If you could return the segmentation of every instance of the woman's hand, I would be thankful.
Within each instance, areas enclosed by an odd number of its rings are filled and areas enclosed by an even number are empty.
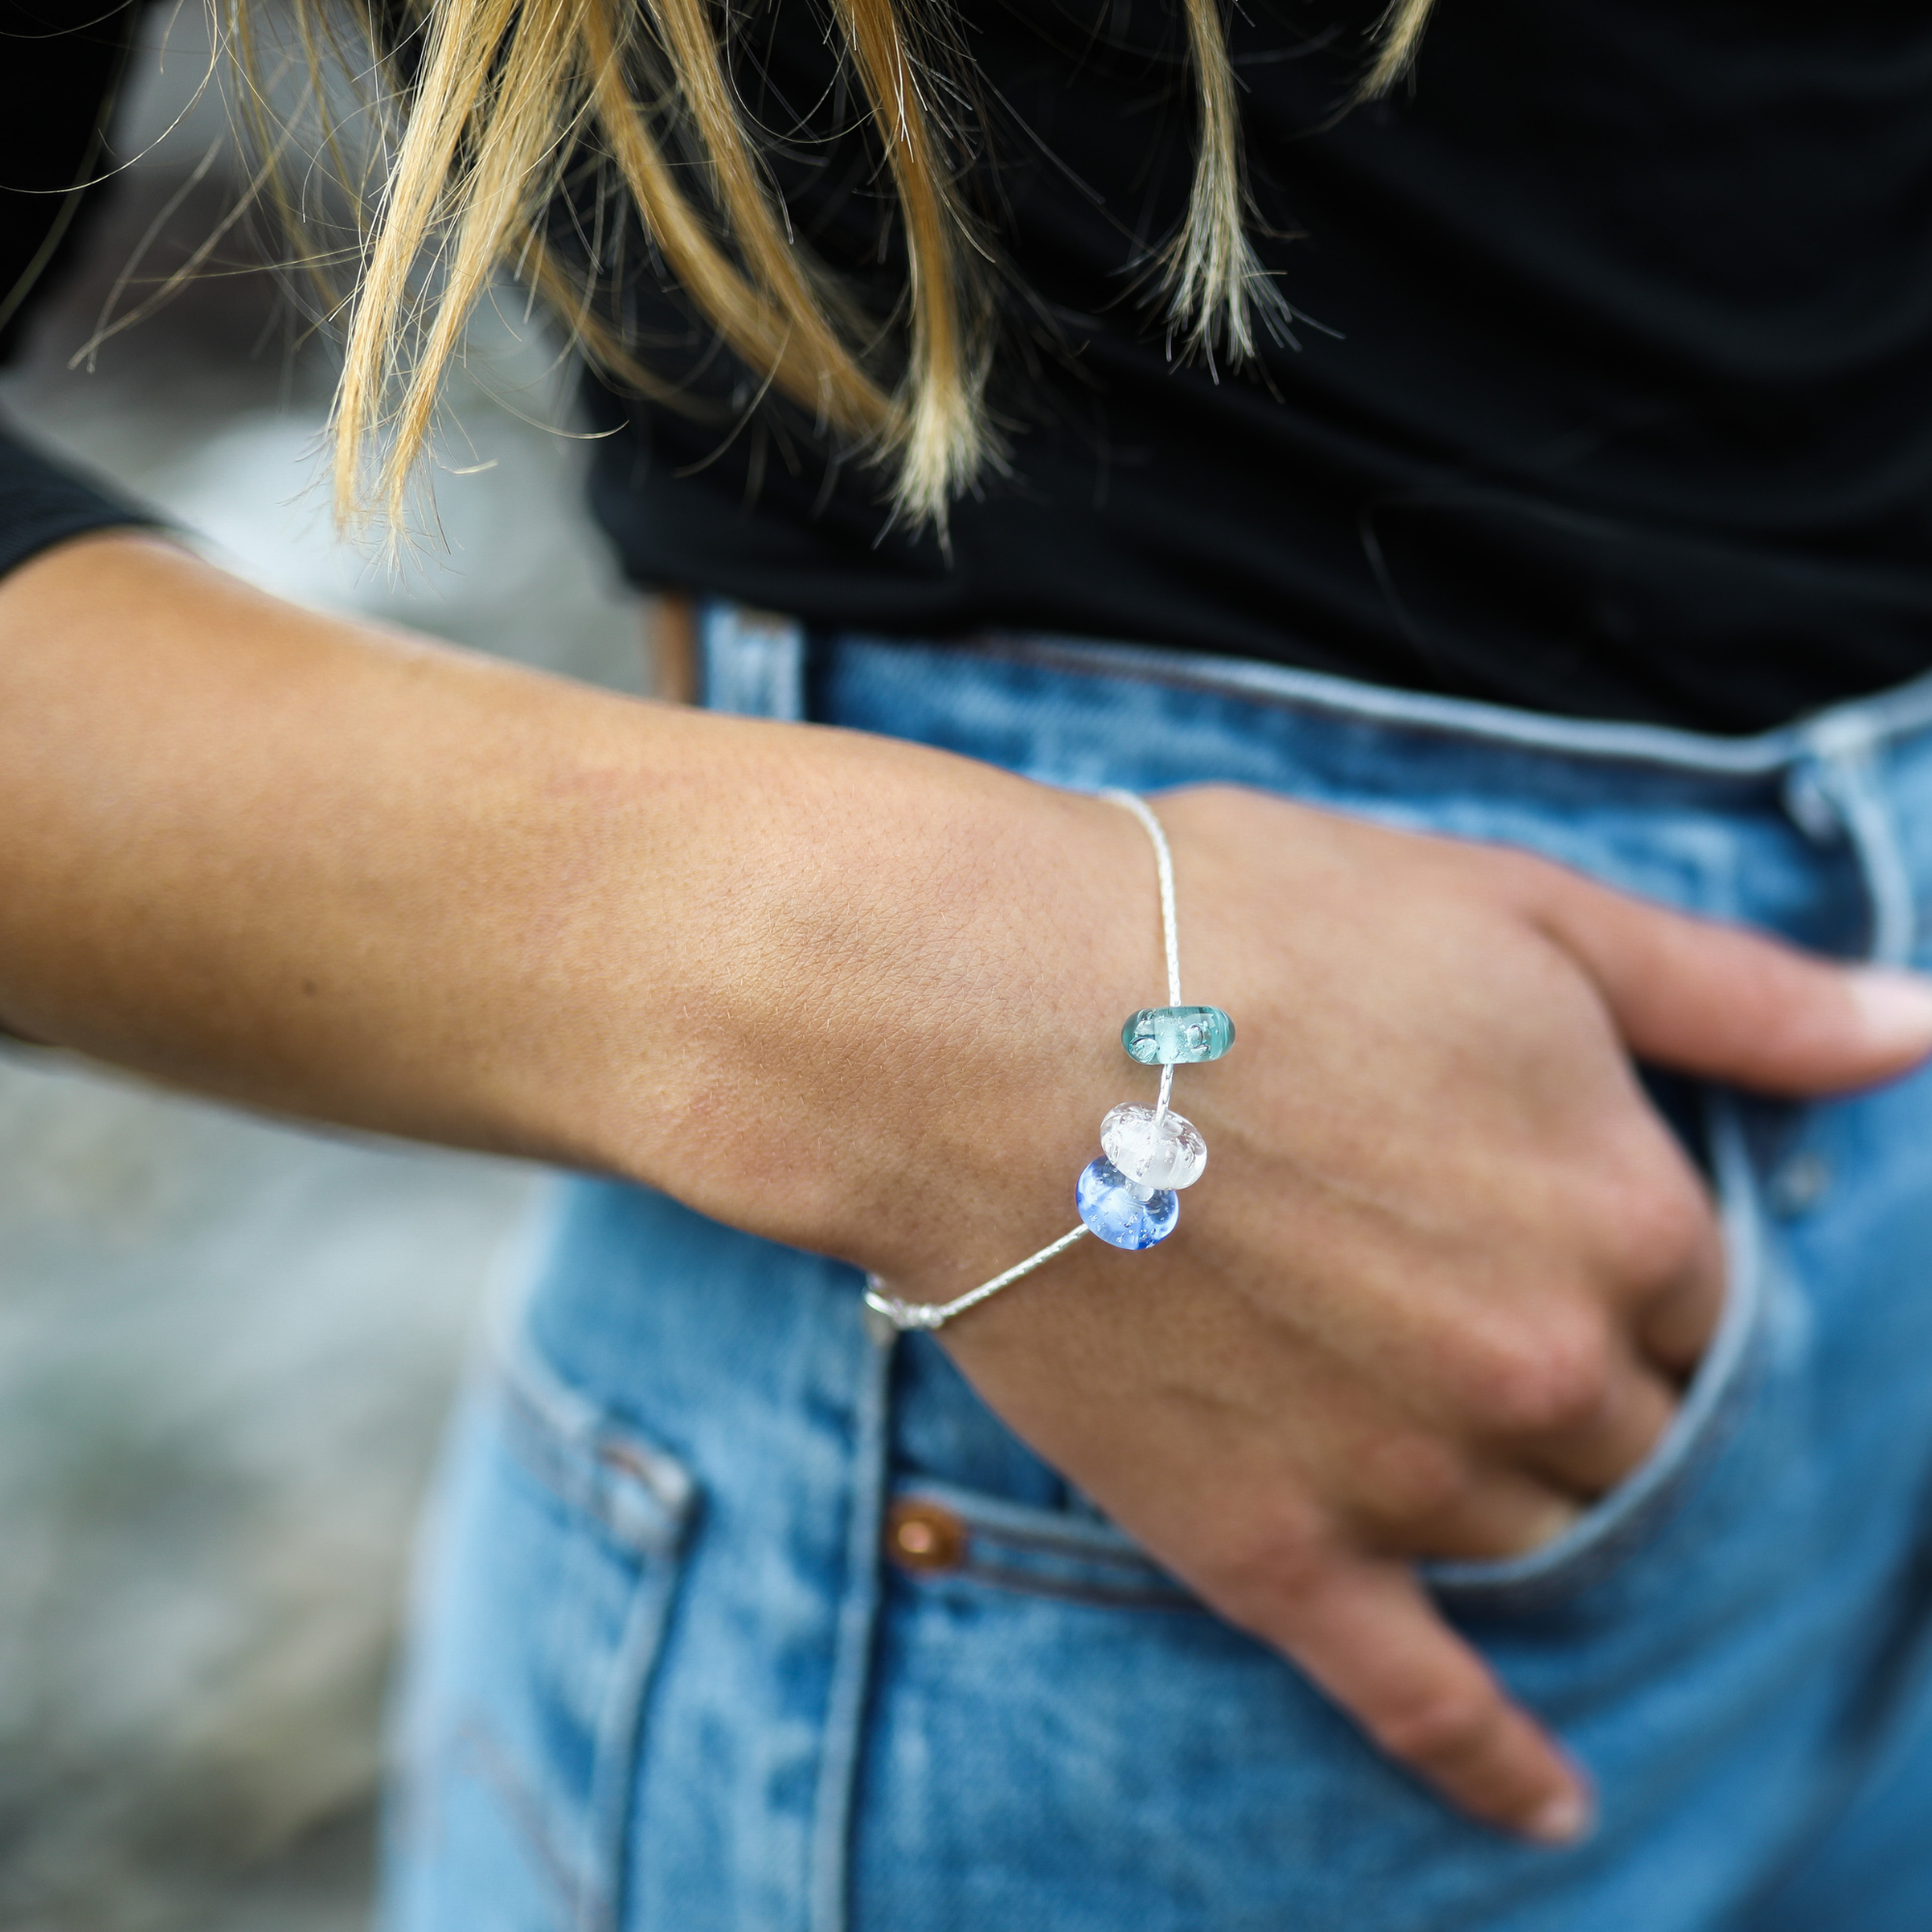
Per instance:
[[[106,535],[60,546],[0,584],[0,1023],[197,1089],[289,1114],[601,1168],[655,1184],[731,1224],[875,1267],[903,1294],[946,1300],[1061,1234],[1106,1108],[1153,1087],[1118,1047],[1121,1019],[1162,988],[1153,867],[1142,830],[1122,810],[910,744],[646,706],[279,604],[149,538]],[[1390,1750],[1479,1816],[1549,1837],[1577,1828],[1586,1803],[1572,1769],[1435,1613],[1407,1568],[1416,1555],[1496,1556],[1534,1547],[1630,1469],[1657,1438],[1718,1312],[1721,1258],[1704,1192],[1632,1078],[1628,1054],[1781,1093],[1819,1093],[1894,1074],[1932,1047],[1932,1006],[1918,983],[1811,963],[1775,945],[1649,909],[1520,856],[1383,831],[1248,793],[1208,788],[1161,802],[1178,858],[1185,991],[1236,1015],[1236,1052],[1184,1074],[1179,1099],[1212,1150],[1175,1238],[1148,1255],[1081,1247],[944,1332],[991,1405],[1218,1609],[1294,1659]]]
[[[1392,832],[1232,789],[1205,789],[1157,801],[1177,853],[1185,994],[1235,1013],[1239,1044],[1225,1061],[1182,1071],[1176,1103],[1206,1134],[1211,1161],[1168,1243],[1134,1256],[1089,1244],[947,1328],[942,1339],[995,1409],[1212,1605],[1295,1661],[1382,1746],[1476,1816],[1551,1841],[1586,1828],[1590,1802],[1577,1772],[1440,1616],[1410,1572],[1413,1557],[1502,1558],[1548,1540],[1653,1448],[1716,1321],[1723,1289],[1719,1237],[1705,1189],[1634,1078],[1629,1055],[1777,1094],[1816,1094],[1895,1074],[1932,1048],[1932,998],[1918,980],[1832,968],[1757,938],[1662,912],[1515,853]],[[1149,1085],[1117,1057],[1111,1099]],[[1155,921],[1151,862],[1142,866],[1142,922]],[[1023,1248],[977,1259],[986,1273]],[[952,1270],[923,1298],[957,1292]]]

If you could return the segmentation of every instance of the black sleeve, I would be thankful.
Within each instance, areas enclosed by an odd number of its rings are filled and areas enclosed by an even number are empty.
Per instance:
[[[104,130],[139,16],[136,0],[0,0],[0,361],[14,353],[32,298],[78,237],[90,181],[104,165]],[[0,574],[57,542],[92,529],[153,524],[156,521],[25,443],[0,418]]]
[[[42,452],[14,433],[0,418],[0,576],[58,542],[98,529],[158,526],[161,519],[124,500]]]

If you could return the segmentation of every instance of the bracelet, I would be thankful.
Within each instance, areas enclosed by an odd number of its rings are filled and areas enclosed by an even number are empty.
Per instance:
[[[863,1311],[867,1333],[883,1347],[906,1330],[935,1330],[1062,1254],[1090,1233],[1118,1249],[1143,1250],[1166,1239],[1179,1222],[1178,1191],[1194,1183],[1205,1170],[1208,1149],[1197,1127],[1169,1107],[1176,1065],[1218,1060],[1235,1041],[1234,1022],[1220,1008],[1181,1004],[1172,857],[1164,830],[1143,798],[1122,790],[1107,790],[1098,795],[1133,813],[1155,848],[1169,1004],[1132,1013],[1122,1029],[1122,1044],[1132,1061],[1162,1067],[1156,1105],[1126,1102],[1112,1108],[1100,1125],[1101,1153],[1082,1171],[1075,1188],[1079,1225],[1010,1268],[952,1300],[938,1304],[909,1302],[891,1294],[878,1275],[867,1275]]]

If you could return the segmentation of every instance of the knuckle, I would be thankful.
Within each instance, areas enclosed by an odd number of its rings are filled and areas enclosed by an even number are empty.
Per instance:
[[[1484,1684],[1418,1693],[1377,1714],[1367,1727],[1381,1748],[1399,1760],[1425,1767],[1447,1768],[1467,1764],[1493,1742],[1502,1723],[1503,1707],[1499,1696]]]
[[[1483,1424],[1508,1435],[1535,1435],[1561,1433],[1587,1422],[1602,1409],[1610,1389],[1612,1353],[1609,1326],[1600,1312],[1578,1303],[1541,1309],[1536,1315],[1494,1325],[1487,1334],[1471,1337],[1466,1380],[1471,1403]]]
[[[1236,1569],[1236,1585],[1247,1600],[1270,1612],[1282,1606],[1312,1598],[1326,1580],[1334,1568],[1335,1552],[1326,1540],[1305,1535],[1283,1535],[1252,1550]]]
[[[1712,1231],[1712,1213],[1699,1183],[1678,1162],[1648,1164],[1649,1171],[1611,1186],[1603,1208],[1610,1264],[1618,1278],[1645,1288],[1660,1287],[1686,1275],[1707,1250]]]
[[[1478,844],[1468,848],[1463,861],[1474,874],[1487,879],[1494,888],[1511,896],[1528,897],[1546,892],[1556,868],[1536,854],[1513,846]]]
[[[1474,1476],[1465,1459],[1443,1440],[1417,1435],[1400,1435],[1378,1441],[1364,1451],[1362,1460],[1363,1504],[1383,1521],[1402,1523],[1438,1520],[1452,1514],[1467,1497]]]
[[[1218,1609],[1244,1628],[1263,1631],[1273,1624],[1284,1606],[1313,1596],[1332,1572],[1335,1559],[1334,1543],[1315,1524],[1292,1517],[1270,1519],[1259,1511],[1248,1519],[1245,1533],[1223,1543],[1197,1567],[1194,1580]]]

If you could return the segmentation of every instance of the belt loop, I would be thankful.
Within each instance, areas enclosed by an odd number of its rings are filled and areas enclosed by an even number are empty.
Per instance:
[[[1872,732],[1844,717],[1825,720],[1806,736],[1804,760],[1792,772],[1786,787],[1787,804],[1803,829],[1815,838],[1819,805],[1827,807],[1854,849],[1872,916],[1867,956],[1873,964],[1908,965],[1917,946],[1918,905],[1912,876],[1900,844],[1892,809],[1885,796],[1880,750]]]
[[[710,710],[800,723],[805,717],[805,627],[793,618],[715,600],[701,606],[699,624],[703,676],[703,703]]]

